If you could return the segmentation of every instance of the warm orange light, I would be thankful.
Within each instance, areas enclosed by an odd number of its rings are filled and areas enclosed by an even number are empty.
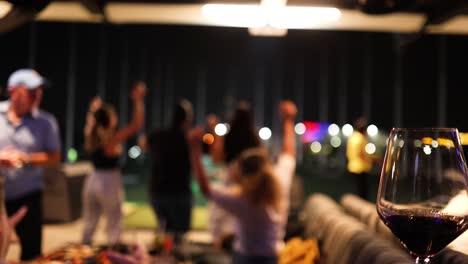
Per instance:
[[[213,144],[215,139],[213,135],[211,133],[208,133],[204,134],[204,135],[202,139],[204,143],[209,145]]]
[[[5,1],[1,1],[0,4],[0,18],[1,18],[8,13],[11,9],[12,5],[9,3]]]
[[[438,138],[437,141],[440,146],[444,146],[450,148],[450,147],[454,147],[454,144],[452,140],[451,139],[443,138]]]
[[[431,145],[433,141],[433,138],[429,137],[426,137],[422,138],[422,143],[427,145]]]
[[[464,145],[468,145],[468,133],[461,133],[463,132],[459,133],[460,138],[461,140],[461,144]]]
[[[433,138],[429,137],[425,137],[423,138],[422,139],[422,143],[426,145],[432,145],[432,147],[438,147],[439,145],[442,146],[450,148],[450,147],[454,147],[454,143],[453,142],[451,139],[443,138],[437,138],[437,140],[435,142]],[[465,144],[468,144],[468,138],[465,138]],[[461,135],[464,133],[460,133],[460,136],[462,139],[462,145],[463,143],[463,138]]]

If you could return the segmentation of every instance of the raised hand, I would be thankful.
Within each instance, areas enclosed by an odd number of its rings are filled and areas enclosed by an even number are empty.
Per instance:
[[[287,120],[294,119],[297,114],[297,108],[295,104],[291,101],[290,100],[286,100],[279,103],[279,111],[280,115],[283,120]]]
[[[94,113],[97,110],[102,106],[102,101],[100,97],[98,96],[96,96],[92,98],[89,105],[89,111]]]
[[[219,120],[217,116],[213,114],[211,114],[207,117],[206,121],[206,125],[208,130],[209,131],[213,133],[214,133],[215,126],[219,123]]]
[[[188,137],[189,144],[193,147],[201,146],[202,139],[204,134],[204,128],[201,126],[197,126],[199,127],[194,128],[191,130],[190,131]]]
[[[139,81],[134,85],[131,96],[134,101],[142,100],[146,95],[147,89],[146,85],[143,81]]]

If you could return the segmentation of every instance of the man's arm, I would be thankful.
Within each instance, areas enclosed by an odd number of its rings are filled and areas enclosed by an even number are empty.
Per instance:
[[[60,133],[58,123],[55,117],[51,114],[44,111],[42,115],[48,122],[50,127],[49,128],[46,136],[45,137],[45,151],[28,153],[21,157],[24,159],[22,161],[24,165],[28,165],[43,167],[48,167],[55,166],[59,164],[61,160],[61,151],[60,153],[61,146]]]
[[[49,152],[40,152],[25,154],[24,159],[23,157],[22,163],[26,165],[31,164],[29,165],[35,166],[46,167],[55,166],[59,164],[61,160],[61,155],[60,151],[53,151]]]
[[[48,167],[58,165],[61,160],[61,155],[60,151],[40,152],[31,153],[27,153],[13,149],[6,149],[1,151],[0,152],[0,167],[17,168],[29,165],[43,167]]]

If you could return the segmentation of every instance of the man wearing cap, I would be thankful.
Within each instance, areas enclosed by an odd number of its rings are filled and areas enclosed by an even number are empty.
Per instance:
[[[59,164],[61,158],[60,151],[60,142],[57,129],[51,122],[37,111],[38,101],[41,95],[41,88],[45,83],[45,79],[32,69],[22,69],[14,72],[8,80],[8,90],[10,97],[10,104],[7,111],[0,112],[0,158],[0,175],[5,179],[5,196],[7,211],[10,216],[23,206],[27,206],[28,210],[26,216],[16,227],[16,231],[21,241],[21,260],[29,260],[41,254],[42,227],[42,194],[43,184],[42,179],[43,167]]]

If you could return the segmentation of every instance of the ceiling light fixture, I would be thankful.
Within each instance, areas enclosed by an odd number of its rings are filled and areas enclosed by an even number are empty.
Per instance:
[[[207,4],[202,7],[202,13],[205,17],[218,24],[226,26],[237,27],[262,27],[266,26],[268,21],[265,10],[259,5],[251,5],[229,4]]]
[[[249,5],[227,4],[207,4],[202,7],[202,14],[207,18],[221,25],[236,27],[259,28],[267,27],[283,29],[296,28],[305,28],[339,20],[341,16],[340,10],[336,8],[318,7],[287,6],[267,4],[269,5]]]
[[[248,28],[248,31],[250,35],[257,36],[261,36],[278,37],[282,37],[287,35],[287,29],[285,28],[275,28],[268,25],[267,26],[261,27],[252,27]]]
[[[10,3],[3,1],[1,2],[0,3],[0,18],[1,18],[7,14],[11,9],[12,5]]]
[[[270,25],[276,28],[299,29],[303,28],[314,27],[322,25],[339,20],[341,16],[340,10],[336,8],[320,7],[310,7],[290,6],[286,6],[272,16],[269,21]]]

